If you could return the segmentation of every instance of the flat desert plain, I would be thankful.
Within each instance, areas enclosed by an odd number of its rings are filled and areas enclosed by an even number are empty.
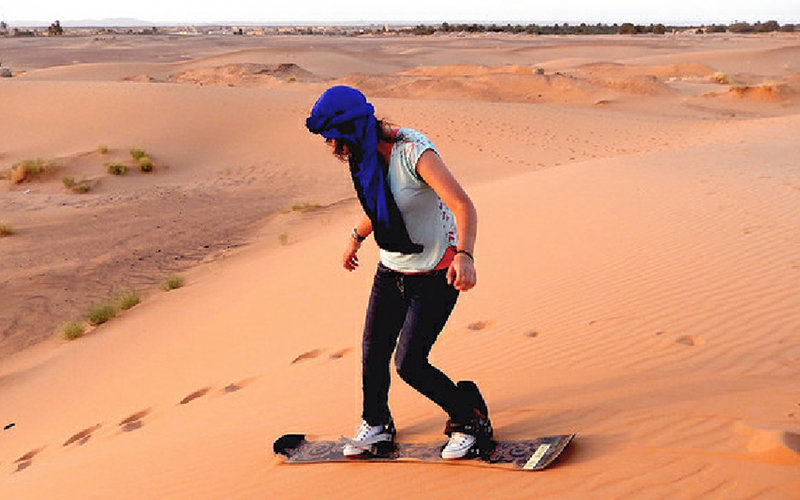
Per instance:
[[[118,36],[0,39],[2,63],[14,76],[0,80],[0,220],[11,234],[0,238],[0,442],[0,496],[5,499],[62,498],[800,498],[800,36],[791,34],[751,36],[679,34],[663,36],[482,36],[240,37]],[[332,440],[352,433],[360,414],[360,332],[378,250],[371,239],[362,247],[358,271],[343,271],[341,254],[360,212],[345,165],[333,158],[321,139],[306,132],[303,121],[320,92],[334,84],[355,85],[367,94],[382,118],[427,133],[478,207],[477,288],[462,295],[430,358],[452,378],[478,381],[488,401],[498,439],[577,433],[572,446],[550,470],[534,473],[432,464],[283,464],[272,455],[271,442],[283,433],[298,432]],[[389,397],[402,442],[443,442],[444,413],[397,379]],[[137,290],[142,302],[72,342],[62,339],[59,326],[126,289]],[[143,174],[129,150],[144,150],[155,168]],[[173,273],[185,278],[185,287],[165,292],[158,285]],[[23,176],[11,166],[24,161],[44,168]],[[110,175],[108,165],[126,165],[126,175]]]

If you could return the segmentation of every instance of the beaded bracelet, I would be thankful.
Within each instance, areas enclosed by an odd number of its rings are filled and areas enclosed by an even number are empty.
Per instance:
[[[471,253],[466,250],[460,249],[461,250],[456,250],[456,255],[459,254],[464,254],[468,256],[472,261],[474,264],[475,260],[474,257]]]

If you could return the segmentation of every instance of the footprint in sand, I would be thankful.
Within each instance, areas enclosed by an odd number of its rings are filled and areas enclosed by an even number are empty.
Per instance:
[[[704,340],[698,337],[688,335],[684,335],[679,337],[675,339],[675,342],[683,345],[690,346],[696,346],[704,344],[705,342]]]
[[[199,398],[204,396],[209,393],[212,387],[206,387],[193,392],[182,399],[179,404],[184,405],[189,403]]]
[[[478,321],[476,322],[470,323],[467,327],[469,330],[476,331],[482,330],[488,326],[489,322],[487,321]]]
[[[321,354],[322,350],[318,349],[313,349],[315,350],[308,351],[301,354],[292,360],[291,365],[305,360],[312,359],[317,357]]]
[[[140,411],[133,414],[121,421],[118,425],[123,431],[128,432],[136,430],[141,428],[143,424],[142,420],[151,413],[152,409],[146,409],[141,411]]]
[[[102,424],[96,424],[77,433],[72,436],[66,441],[61,445],[64,447],[68,446],[76,442],[80,447],[81,446],[87,443],[92,436],[92,434],[100,428]]]
[[[15,472],[19,472],[28,468],[32,464],[33,458],[43,451],[45,448],[39,448],[30,451],[18,459],[13,463],[17,464],[17,468]]]
[[[790,465],[800,465],[800,434],[782,429],[763,429],[754,427],[738,421],[734,426],[734,431],[749,438],[746,444],[746,450],[761,459],[774,463]]]
[[[249,377],[251,378],[246,378],[236,382],[229,384],[222,389],[222,393],[230,393],[235,392],[241,389],[255,381],[256,377]]]
[[[599,324],[617,323],[622,322],[638,319],[638,317],[634,316],[618,315],[620,316],[613,316],[596,319],[588,322],[588,326],[593,326]]]
[[[352,348],[345,348],[334,352],[329,355],[329,359],[340,359],[352,351]]]

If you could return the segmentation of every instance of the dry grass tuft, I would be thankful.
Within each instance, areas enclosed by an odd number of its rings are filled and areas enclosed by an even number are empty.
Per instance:
[[[147,155],[147,154],[143,149],[135,148],[131,148],[130,151],[131,156],[134,160],[138,160],[138,159]]]
[[[150,157],[145,155],[138,158],[137,160],[139,167],[140,171],[148,173],[153,171],[153,163]]]
[[[117,301],[117,305],[120,310],[127,310],[133,307],[141,302],[140,297],[136,291],[132,289],[125,289],[120,292]]]
[[[76,320],[72,320],[64,324],[61,328],[61,333],[62,337],[66,340],[74,340],[83,336],[85,331],[85,328],[83,323]]]
[[[26,181],[30,181],[36,178],[40,177],[53,170],[53,165],[48,161],[41,159],[34,160],[25,160],[18,162],[11,167],[9,175],[9,178],[13,184],[18,184]]]
[[[299,212],[304,213],[314,211],[325,207],[321,205],[308,202],[303,202],[301,203],[296,203],[292,205],[290,211],[293,212]]]
[[[84,180],[77,183],[73,177],[64,177],[62,180],[63,185],[68,189],[76,193],[84,194],[90,191],[92,186],[89,180]]]
[[[114,175],[126,175],[128,167],[122,164],[108,164],[107,169],[108,173]]]
[[[108,302],[91,306],[87,313],[87,319],[90,325],[96,326],[104,323],[116,316],[119,310],[116,304],[108,303]]]
[[[169,291],[180,288],[184,285],[184,279],[180,276],[176,275],[172,275],[165,279],[162,283],[161,288],[166,291]]]

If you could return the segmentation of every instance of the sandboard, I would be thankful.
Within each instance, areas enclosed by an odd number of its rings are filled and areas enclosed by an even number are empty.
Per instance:
[[[383,454],[367,454],[356,457],[347,457],[342,454],[343,441],[321,440],[308,439],[304,434],[286,434],[277,439],[273,445],[273,452],[282,458],[285,463],[298,464],[341,462],[419,462],[462,465],[480,465],[527,471],[537,471],[542,470],[553,464],[572,441],[574,434],[549,436],[526,440],[496,441],[477,457],[453,460],[443,460],[440,455],[444,443],[399,443]]]

